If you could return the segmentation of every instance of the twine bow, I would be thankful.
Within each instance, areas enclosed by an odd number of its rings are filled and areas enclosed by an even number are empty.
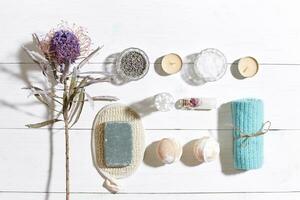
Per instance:
[[[254,134],[246,133],[241,132],[242,131],[238,128],[235,129],[239,131],[240,131],[240,135],[235,139],[243,139],[242,144],[241,142],[241,146],[245,146],[247,140],[251,138],[257,137],[265,134],[269,131],[271,126],[271,122],[269,121],[265,121],[267,122],[263,123],[262,127],[255,133]]]

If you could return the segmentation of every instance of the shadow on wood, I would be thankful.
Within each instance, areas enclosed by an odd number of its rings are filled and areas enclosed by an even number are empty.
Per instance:
[[[157,74],[161,76],[167,76],[170,74],[165,73],[163,69],[162,68],[161,64],[163,57],[164,56],[157,58],[155,62],[154,63],[154,68]]]
[[[195,53],[194,54],[188,55],[185,60],[186,60],[182,67],[181,74],[182,79],[188,84],[194,86],[200,86],[205,84],[205,81],[197,76],[196,77],[195,72],[193,68],[195,58],[199,54]]]
[[[127,83],[127,81],[123,79],[119,74],[118,76],[116,64],[118,58],[120,54],[121,53],[115,53],[113,54],[112,54],[107,57],[106,58],[104,62],[104,71],[109,74],[112,74],[111,79],[111,83],[115,85],[122,85],[126,83]]]
[[[159,167],[164,165],[159,159],[157,156],[157,152],[156,154],[157,148],[159,141],[156,141],[154,142],[149,145],[148,146],[145,151],[144,156],[144,163],[149,166],[154,167]]]
[[[231,106],[230,102],[221,105],[218,110],[218,140],[220,144],[220,160],[222,169],[222,173],[226,175],[233,175],[238,174],[243,172],[245,171],[238,170],[234,168],[233,146],[232,127],[232,123]]]
[[[239,60],[240,59],[236,60],[232,63],[230,68],[232,76],[237,79],[240,80],[245,79],[245,77],[243,77],[240,73],[238,69],[238,64]]]
[[[139,114],[140,117],[144,117],[151,114],[152,113],[158,111],[155,106],[154,103],[154,97],[152,96],[147,98],[146,98],[140,101],[134,103],[128,106],[130,107]]]
[[[20,73],[17,77],[24,82],[26,88],[32,86],[31,83],[33,80],[42,84],[42,88],[50,90],[49,91],[49,92],[54,93],[55,92],[54,87],[55,87],[53,83],[49,83],[48,85],[44,82],[42,78],[31,77],[31,73],[34,71],[40,71],[42,77],[43,75],[41,70],[37,64],[33,64],[33,61],[30,60],[29,57],[22,47],[21,47],[18,52],[19,60]],[[49,151],[48,158],[49,156],[48,168],[48,172],[46,180],[45,191],[45,200],[49,200],[50,198],[50,194],[51,182],[53,170],[53,159],[54,153],[53,155],[54,150],[53,135],[54,134],[53,129],[53,124],[48,126],[49,136]],[[55,114],[53,110],[46,107],[46,114],[45,119],[49,120],[54,118]],[[31,50],[39,51],[33,42],[30,42],[23,45],[23,46]],[[49,106],[55,108],[55,104],[54,100],[50,99],[47,102]],[[25,123],[23,124],[27,123],[29,122],[23,122]]]

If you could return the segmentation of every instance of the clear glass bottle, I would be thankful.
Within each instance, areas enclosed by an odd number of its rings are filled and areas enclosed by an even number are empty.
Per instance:
[[[154,96],[154,104],[157,110],[164,112],[169,111],[173,108],[175,103],[174,100],[173,96],[171,94],[167,93],[160,93]]]

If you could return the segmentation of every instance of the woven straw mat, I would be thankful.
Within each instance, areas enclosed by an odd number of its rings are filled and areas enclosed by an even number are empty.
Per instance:
[[[93,125],[93,129],[92,134],[94,146],[93,150],[93,154],[95,163],[100,170],[105,172],[109,174],[115,178],[123,178],[129,176],[135,172],[143,160],[143,156],[145,147],[145,137],[141,119],[137,113],[129,107],[119,104],[113,104],[105,107],[100,110],[96,116]],[[121,121],[130,123],[132,128],[132,139],[133,144],[132,161],[130,165],[125,167],[116,167],[112,168],[105,165],[104,154],[104,127],[105,123],[110,121]]]

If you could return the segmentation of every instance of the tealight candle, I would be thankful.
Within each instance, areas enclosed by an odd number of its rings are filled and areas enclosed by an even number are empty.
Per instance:
[[[164,72],[169,75],[174,74],[180,71],[182,67],[182,60],[180,56],[174,53],[171,53],[164,56],[163,57],[161,63],[161,67]]]
[[[258,71],[259,67],[259,65],[255,58],[251,57],[243,57],[245,58],[241,58],[238,62],[238,70],[241,76],[243,76],[245,78],[253,77]]]

